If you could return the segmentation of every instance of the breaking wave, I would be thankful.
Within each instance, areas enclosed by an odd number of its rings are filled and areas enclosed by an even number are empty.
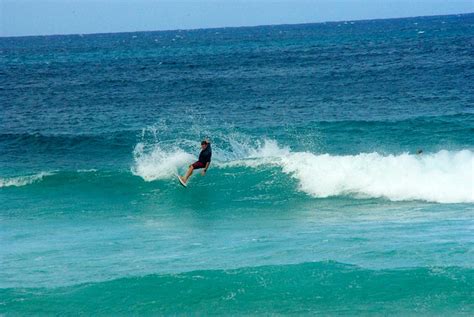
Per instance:
[[[227,149],[212,147],[217,150],[213,158],[213,165],[219,169],[229,169],[239,167],[246,167],[254,169],[263,169],[271,167],[279,167],[283,173],[297,180],[299,190],[317,198],[323,198],[335,196],[351,196],[357,198],[384,198],[392,201],[415,200],[443,203],[467,203],[474,202],[474,159],[473,152],[469,150],[451,151],[443,150],[436,153],[417,155],[406,153],[395,155],[385,155],[378,153],[360,153],[356,155],[342,155],[320,154],[308,152],[293,152],[287,147],[282,147],[274,140],[266,140],[252,145],[234,142],[230,142]],[[131,172],[147,181],[170,178],[197,158],[179,147],[167,151],[156,145],[147,148],[140,142],[134,150],[135,162]]]
[[[20,176],[14,177],[0,178],[0,188],[13,186],[15,187],[19,187],[31,184],[41,180],[46,176],[52,175],[54,173],[46,172],[42,172],[37,174],[32,175]]]

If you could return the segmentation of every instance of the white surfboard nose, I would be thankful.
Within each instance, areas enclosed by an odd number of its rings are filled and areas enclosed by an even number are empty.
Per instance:
[[[186,181],[185,183],[182,178],[180,177],[182,176],[177,175],[179,176],[177,176],[180,183],[183,187],[187,187]]]

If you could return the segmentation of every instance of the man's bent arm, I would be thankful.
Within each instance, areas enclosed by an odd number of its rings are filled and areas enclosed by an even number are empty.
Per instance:
[[[207,162],[205,166],[204,171],[207,172],[208,167],[209,169],[210,162]]]

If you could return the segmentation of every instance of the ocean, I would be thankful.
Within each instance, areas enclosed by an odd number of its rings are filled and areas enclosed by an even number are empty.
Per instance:
[[[0,38],[0,315],[450,315],[474,315],[474,14],[292,25],[128,33]],[[185,189],[175,179],[197,158],[203,138],[211,140],[214,155],[207,175],[194,174]]]

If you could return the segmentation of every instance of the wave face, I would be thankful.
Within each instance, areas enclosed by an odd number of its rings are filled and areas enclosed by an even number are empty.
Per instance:
[[[473,152],[469,150],[455,151],[442,151],[430,154],[412,155],[408,154],[394,155],[383,155],[376,153],[365,153],[343,156],[305,152],[292,152],[288,147],[280,147],[274,140],[264,140],[260,146],[253,147],[248,144],[239,143],[234,140],[230,145],[231,150],[227,152],[217,147],[218,154],[213,165],[221,172],[239,166],[251,167],[255,172],[267,170],[269,166],[278,166],[283,173],[276,176],[282,178],[286,173],[298,181],[298,189],[316,198],[323,198],[335,196],[349,196],[357,198],[385,198],[393,201],[412,200],[421,200],[442,203],[465,203],[474,202],[474,173],[472,166],[474,159]],[[164,150],[157,145],[151,146],[148,153],[144,151],[144,145],[140,142],[135,149],[135,162],[131,172],[147,181],[170,179],[178,173],[178,169],[194,161],[195,157],[181,149]],[[235,159],[225,161],[229,156]]]
[[[198,314],[204,311],[212,315],[243,314],[247,315],[296,313],[300,315],[351,315],[360,313],[366,315],[392,314],[451,315],[468,315],[474,313],[474,306],[471,299],[474,282],[474,270],[454,267],[444,268],[411,268],[396,270],[368,270],[333,262],[257,267],[249,267],[233,270],[207,270],[168,275],[151,275],[52,289],[0,289],[2,305],[0,311],[13,311],[19,314],[95,314],[164,314],[168,315],[183,314]]]

